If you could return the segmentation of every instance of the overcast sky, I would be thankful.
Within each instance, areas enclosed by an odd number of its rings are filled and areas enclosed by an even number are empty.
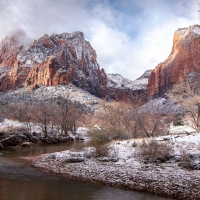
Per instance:
[[[15,29],[23,29],[31,38],[38,38],[46,34],[78,31],[82,31],[87,39],[96,51],[98,62],[101,68],[104,68],[107,73],[118,73],[129,79],[133,80],[140,76],[145,70],[155,68],[157,64],[164,61],[171,52],[174,32],[179,28],[187,27],[191,25],[199,23],[198,14],[198,9],[197,0],[0,0],[0,39],[4,38],[9,32]]]

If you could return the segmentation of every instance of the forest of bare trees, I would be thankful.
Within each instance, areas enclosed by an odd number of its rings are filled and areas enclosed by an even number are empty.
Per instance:
[[[5,105],[1,105],[1,117],[14,120],[18,120],[20,122],[24,122],[27,126],[30,133],[32,132],[32,126],[36,124],[40,126],[42,131],[45,138],[50,134],[60,134],[69,135],[69,133],[75,134],[78,127],[82,124],[84,111],[82,107],[79,103],[70,101],[68,97],[64,99],[62,97],[48,101],[27,102],[10,102]]]

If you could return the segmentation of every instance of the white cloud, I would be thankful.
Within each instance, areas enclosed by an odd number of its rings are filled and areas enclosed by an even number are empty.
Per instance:
[[[133,80],[140,76],[146,69],[154,69],[159,63],[164,61],[169,55],[172,49],[174,32],[179,28],[190,26],[198,22],[196,3],[194,0],[188,1],[185,3],[180,1],[179,4],[172,3],[173,9],[180,8],[178,16],[173,11],[169,4],[167,8],[167,2],[162,2],[155,0],[156,7],[154,11],[153,6],[155,5],[145,3],[141,3],[146,17],[140,22],[142,25],[139,31],[139,35],[136,39],[127,35],[123,30],[120,30],[109,27],[102,22],[94,23],[92,31],[92,36],[90,40],[94,48],[96,49],[100,66],[105,68],[108,73],[119,73],[128,78]],[[180,13],[187,12],[187,18]]]
[[[198,17],[196,0],[150,0],[152,1],[144,0],[139,1],[128,0],[124,1],[118,0],[114,1],[104,0],[40,0],[38,3],[38,0],[9,0],[5,1],[0,1],[0,27],[4,30],[0,32],[0,40],[11,30],[21,28],[31,37],[40,37],[45,33],[49,34],[53,33],[70,32],[79,30],[85,33],[85,37],[90,41],[97,53],[97,59],[100,65],[106,72],[113,73],[119,73],[128,78],[133,80],[142,74],[145,70],[155,68],[157,64],[165,60],[171,52],[173,39],[173,35],[176,29],[198,23]]]

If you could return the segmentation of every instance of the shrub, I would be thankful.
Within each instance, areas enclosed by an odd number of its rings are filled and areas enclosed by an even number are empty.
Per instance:
[[[138,151],[138,155],[144,159],[146,163],[147,162],[165,162],[165,161],[170,159],[171,155],[173,152],[173,150],[172,145],[168,144],[167,144],[164,142],[160,142],[154,139],[149,139],[151,140],[143,140],[141,144],[139,146]]]
[[[176,116],[173,122],[173,125],[176,126],[183,126],[184,124],[184,123],[180,115],[179,115],[177,116]]]
[[[200,154],[198,153],[190,153],[187,149],[181,148],[179,149],[180,153],[179,164],[178,164],[179,166],[188,170],[200,170]]]
[[[135,141],[132,143],[132,147],[137,147],[138,146],[136,142]]]
[[[100,130],[90,130],[88,133],[89,137],[90,135],[91,140],[89,144],[94,147],[95,147],[97,156],[107,156],[108,154],[109,149],[108,144],[108,143],[112,141],[112,138],[107,134],[108,133]]]
[[[130,135],[123,130],[114,128],[109,128],[111,129],[102,129],[104,130],[93,129],[88,132],[89,137],[91,138],[90,145],[96,148],[96,152],[98,156],[107,156],[109,152],[110,148],[108,143],[109,143],[114,140],[121,140],[130,138]]]

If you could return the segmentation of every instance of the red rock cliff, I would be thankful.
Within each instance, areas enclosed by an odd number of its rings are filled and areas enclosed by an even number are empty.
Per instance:
[[[174,84],[180,83],[184,78],[187,74],[193,71],[198,73],[200,70],[200,25],[195,25],[188,28],[182,28],[177,30],[174,35],[173,46],[172,51],[168,58],[164,62],[159,64],[152,72],[149,79],[147,87],[147,93],[150,98],[160,96],[170,88]]]
[[[23,44],[24,40],[21,39],[23,34],[19,33],[20,37],[15,35],[4,39],[0,45],[0,91],[4,91],[24,85],[24,86],[33,85],[43,85],[48,86],[61,85],[71,83],[99,97],[105,97],[107,85],[107,77],[103,69],[100,69],[96,59],[96,52],[91,46],[89,42],[85,40],[82,32],[76,32],[72,33],[68,33],[56,34],[49,36],[47,34],[30,44]]]

